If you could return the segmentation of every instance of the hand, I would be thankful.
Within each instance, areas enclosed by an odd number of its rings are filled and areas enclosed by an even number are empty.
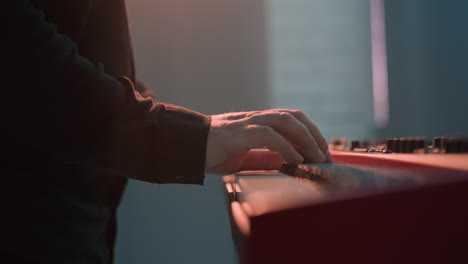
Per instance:
[[[230,113],[212,116],[212,121],[208,138],[205,169],[209,172],[226,174],[241,170],[278,169],[284,161],[293,164],[299,164],[305,162],[315,163],[332,162],[327,143],[316,125],[306,117],[302,111],[286,109],[273,109],[272,110]]]

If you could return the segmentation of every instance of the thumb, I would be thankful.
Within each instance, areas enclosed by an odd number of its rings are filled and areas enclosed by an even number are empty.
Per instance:
[[[279,153],[270,151],[266,149],[252,149],[245,154],[244,159],[241,165],[240,170],[279,170],[281,166],[285,161],[281,157]]]

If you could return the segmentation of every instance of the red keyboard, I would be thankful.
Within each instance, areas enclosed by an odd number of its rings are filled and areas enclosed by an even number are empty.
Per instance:
[[[363,153],[333,151],[334,164],[304,164],[297,166],[283,167],[282,171],[266,171],[244,172],[224,176],[229,200],[233,236],[242,263],[468,263],[468,154],[413,154]]]

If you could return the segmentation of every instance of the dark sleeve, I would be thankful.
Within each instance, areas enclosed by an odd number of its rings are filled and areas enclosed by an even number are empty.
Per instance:
[[[2,119],[6,132],[5,147],[7,151],[19,151],[41,153],[69,163],[79,163],[111,169],[124,176],[150,182],[167,183],[171,182],[203,184],[206,143],[210,122],[210,117],[181,107],[156,102],[152,97],[143,97],[136,91],[132,82],[126,77],[109,76],[105,73],[103,65],[95,65],[85,58],[80,56],[74,42],[67,37],[58,33],[55,26],[45,21],[43,13],[26,0],[6,0],[2,24],[7,26],[2,33],[1,49],[5,54],[2,64],[8,66],[2,73]]]

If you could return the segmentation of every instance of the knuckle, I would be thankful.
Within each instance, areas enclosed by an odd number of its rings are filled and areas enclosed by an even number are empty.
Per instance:
[[[305,115],[303,111],[295,109],[291,110],[292,113],[297,116],[303,118],[301,117],[305,117]]]
[[[290,113],[286,112],[281,112],[279,113],[279,117],[283,123],[284,122],[290,123],[294,121],[294,118]]]

